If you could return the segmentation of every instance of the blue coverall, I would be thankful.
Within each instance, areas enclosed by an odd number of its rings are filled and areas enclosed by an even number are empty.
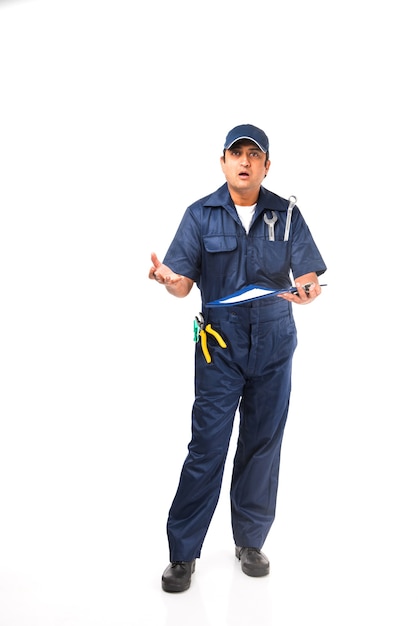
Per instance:
[[[171,561],[190,561],[200,556],[202,545],[219,498],[223,473],[236,412],[239,406],[240,421],[237,447],[234,459],[230,492],[232,529],[235,546],[262,548],[275,516],[281,444],[289,406],[292,360],[297,338],[291,303],[277,297],[269,297],[227,307],[206,307],[207,303],[228,295],[250,284],[278,289],[292,286],[290,272],[296,277],[315,271],[319,276],[326,270],[326,266],[297,205],[293,210],[289,241],[283,241],[288,201],[262,187],[248,235],[242,225],[225,183],[218,190],[188,207],[163,261],[172,270],[195,281],[201,291],[203,317],[225,340],[228,348],[224,349],[208,334],[208,346],[213,360],[208,365],[198,343],[195,355],[195,399],[192,411],[192,436],[176,493],[168,515],[167,528]],[[269,241],[269,229],[263,218],[265,212],[270,216],[273,210],[279,216],[275,226],[275,241]]]

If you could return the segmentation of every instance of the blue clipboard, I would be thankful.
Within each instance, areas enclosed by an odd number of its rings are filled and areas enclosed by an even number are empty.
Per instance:
[[[207,307],[214,307],[238,305],[242,303],[262,298],[274,296],[281,293],[297,293],[297,288],[293,287],[282,289],[276,289],[268,288],[252,284],[251,284],[229,295],[206,304]],[[320,284],[321,287],[326,286],[325,284]]]

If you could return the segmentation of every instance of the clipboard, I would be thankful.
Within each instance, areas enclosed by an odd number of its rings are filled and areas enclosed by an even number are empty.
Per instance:
[[[282,289],[273,289],[260,286],[253,284],[251,284],[225,297],[210,302],[205,305],[208,307],[213,307],[237,305],[246,302],[262,298],[274,296],[281,293],[297,293],[297,288],[293,287]],[[326,286],[322,283],[321,287]]]

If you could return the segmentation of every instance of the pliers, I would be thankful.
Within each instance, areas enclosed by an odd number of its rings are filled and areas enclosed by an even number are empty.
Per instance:
[[[211,335],[216,339],[218,343],[222,348],[226,348],[227,345],[219,333],[212,328],[211,324],[205,325],[203,314],[199,313],[195,318],[194,331],[194,341],[198,342],[200,337],[201,343],[202,351],[207,363],[211,363],[212,359],[208,349],[207,340],[207,334]]]

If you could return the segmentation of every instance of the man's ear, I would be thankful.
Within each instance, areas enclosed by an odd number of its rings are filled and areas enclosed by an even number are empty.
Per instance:
[[[266,160],[265,168],[266,170],[264,178],[266,177],[270,167],[271,162],[270,161],[269,159],[267,162]]]

